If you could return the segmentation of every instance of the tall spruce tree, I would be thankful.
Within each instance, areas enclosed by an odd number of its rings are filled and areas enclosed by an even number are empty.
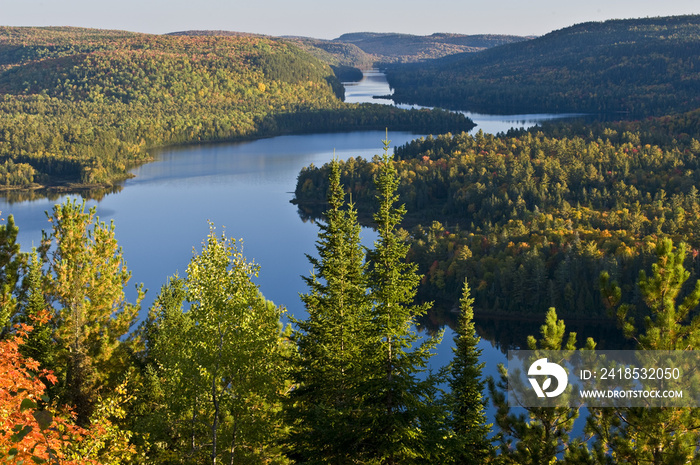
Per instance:
[[[376,181],[378,209],[374,216],[377,227],[378,238],[372,250],[368,252],[369,269],[368,273],[373,325],[371,336],[373,351],[367,361],[373,373],[367,380],[366,392],[371,417],[372,452],[380,463],[389,464],[423,463],[437,458],[441,448],[435,442],[435,435],[441,428],[435,423],[444,420],[444,414],[436,404],[435,377],[431,376],[420,379],[436,346],[441,340],[442,334],[421,341],[414,329],[416,317],[425,313],[431,304],[415,305],[414,300],[420,279],[416,265],[407,261],[408,245],[404,239],[404,231],[398,228],[406,211],[403,205],[397,206],[398,175],[392,158],[389,154],[389,138],[383,141],[384,149],[379,165]]]
[[[318,257],[307,256],[314,269],[312,275],[304,279],[310,291],[302,296],[309,317],[305,320],[294,320],[296,329],[293,335],[298,351],[293,361],[292,378],[296,386],[289,396],[287,416],[294,425],[290,438],[290,455],[305,463],[358,463],[365,459],[362,445],[370,433],[363,428],[363,394],[359,387],[365,376],[363,359],[367,352],[370,317],[370,303],[366,291],[365,254],[360,242],[360,228],[353,204],[346,207],[343,188],[340,183],[340,165],[334,158],[331,165],[328,199],[329,207],[325,214],[325,222],[321,223],[317,246]]]
[[[486,400],[483,394],[485,383],[482,377],[483,362],[479,362],[481,351],[477,346],[480,339],[476,334],[473,321],[473,306],[474,300],[470,295],[470,287],[465,279],[460,306],[460,314],[454,340],[454,358],[450,366],[448,382],[450,389],[448,397],[448,405],[450,412],[450,425],[456,442],[452,456],[455,464],[465,464],[484,463],[495,454],[488,438],[491,425],[487,424],[485,412]]]

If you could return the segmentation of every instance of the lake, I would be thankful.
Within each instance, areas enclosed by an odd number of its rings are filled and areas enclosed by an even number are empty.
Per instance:
[[[315,253],[316,225],[299,219],[296,207],[290,203],[298,174],[302,167],[312,164],[319,165],[330,161],[334,153],[341,159],[360,156],[369,158],[381,152],[384,131],[285,136],[235,143],[196,145],[161,150],[156,155],[156,160],[132,170],[134,177],[125,182],[121,191],[107,195],[99,201],[87,201],[88,206],[95,206],[102,221],[115,221],[117,235],[134,282],[143,282],[148,290],[147,302],[152,302],[166,278],[177,272],[183,273],[192,255],[193,247],[198,247],[208,232],[208,220],[230,237],[243,239],[244,254],[262,267],[258,283],[267,298],[284,305],[297,317],[301,309],[298,293],[304,291],[300,275],[308,274],[310,267],[304,253]],[[20,230],[19,241],[26,252],[39,243],[42,229],[49,228],[45,212],[70,196],[66,195],[55,200],[43,199],[10,203],[0,198],[2,217],[12,214]],[[383,74],[371,69],[360,83],[347,84],[346,101],[388,102],[384,100],[371,99],[372,95],[387,95],[390,91]],[[487,115],[472,115],[478,125],[474,130],[483,129],[482,124],[490,122],[489,132],[505,131],[513,125],[526,127],[553,116],[549,115],[495,117]],[[401,145],[425,134],[392,131],[388,135],[393,146]],[[365,228],[365,242],[370,246],[374,236],[372,231]]]
[[[315,254],[316,224],[300,220],[296,206],[290,203],[299,170],[311,164],[320,165],[331,160],[334,154],[341,159],[360,156],[368,158],[381,152],[384,131],[283,136],[246,142],[189,146],[158,151],[154,162],[143,165],[133,170],[134,177],[125,182],[120,192],[107,195],[99,201],[87,201],[88,206],[96,206],[100,220],[114,221],[116,234],[132,276],[129,295],[132,302],[136,294],[131,283],[143,283],[148,290],[141,314],[145,316],[160,287],[175,273],[183,275],[195,249],[199,249],[209,230],[208,220],[231,238],[241,238],[243,254],[261,266],[260,276],[256,281],[265,297],[286,307],[292,315],[303,318],[305,313],[298,294],[307,291],[300,277],[309,274],[311,269],[305,254]],[[12,214],[20,230],[19,241],[24,252],[40,242],[42,229],[50,229],[45,213],[69,196],[63,196],[56,200],[43,199],[11,203],[4,199],[0,200],[2,217]],[[528,127],[556,115],[521,115],[501,117],[471,114],[477,125],[474,131],[501,132],[513,126]],[[347,85],[347,101],[383,102],[370,97],[391,93],[381,72],[369,71],[362,82]],[[483,339],[480,344],[486,364],[485,375],[497,375],[497,363],[506,362],[496,338],[493,343]],[[444,366],[452,357],[452,333],[448,330],[432,366]],[[401,145],[424,134],[390,132],[391,145]],[[363,242],[370,246],[375,236],[372,230],[364,228]]]

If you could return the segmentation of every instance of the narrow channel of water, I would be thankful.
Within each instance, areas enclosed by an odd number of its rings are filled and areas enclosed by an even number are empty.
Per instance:
[[[463,111],[461,113],[473,120],[478,125],[469,132],[475,135],[479,130],[491,134],[504,133],[513,128],[529,128],[546,121],[581,116],[581,114],[572,113],[554,114],[526,114],[504,115],[493,115]],[[390,96],[393,92],[388,83],[385,75],[382,71],[375,69],[363,70],[363,80],[356,82],[343,82],[346,92],[345,101],[349,103],[376,103],[390,105],[395,105],[393,100],[386,98],[374,98],[378,96]],[[406,109],[419,108],[428,108],[417,105],[398,104],[397,107]]]

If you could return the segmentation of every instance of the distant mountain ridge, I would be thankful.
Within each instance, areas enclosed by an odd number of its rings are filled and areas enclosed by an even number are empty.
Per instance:
[[[531,38],[511,35],[468,35],[448,33],[436,33],[426,36],[398,33],[357,32],[344,34],[334,40],[334,42],[350,43],[355,45],[367,53],[375,56],[379,62],[394,63],[406,63],[438,58],[459,53],[474,53],[493,47],[510,43],[525,41]]]
[[[534,38],[511,35],[469,35],[450,33],[436,33],[425,36],[401,33],[354,32],[344,34],[334,40],[328,40],[299,36],[286,36],[282,38],[296,43],[309,52],[331,65],[360,68],[383,63],[408,63],[438,58],[461,53],[473,53],[501,45],[528,40]],[[169,35],[209,36],[254,36],[260,34],[254,34],[231,31],[211,30],[192,30],[170,33]]]
[[[281,38],[297,45],[315,57],[330,65],[339,79],[343,81],[359,80],[363,77],[360,70],[376,66],[383,66],[393,63],[413,63],[467,53],[475,53],[497,46],[527,40],[532,38],[509,35],[468,35],[448,33],[436,33],[426,36],[396,33],[355,32],[344,34],[335,39],[329,40],[298,36],[286,36]],[[232,31],[212,30],[191,30],[170,33],[167,35],[184,36],[239,36],[248,37],[253,36],[270,37],[262,35]]]
[[[577,24],[528,41],[506,44],[474,54],[454,55],[417,66],[396,66],[387,74],[396,99],[406,102],[492,113],[563,112],[575,111],[600,113],[623,112],[635,115],[653,115],[692,110],[700,106],[700,15],[618,20]]]

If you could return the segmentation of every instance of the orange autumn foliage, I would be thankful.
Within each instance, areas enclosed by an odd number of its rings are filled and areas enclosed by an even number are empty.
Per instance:
[[[87,433],[84,429],[74,424],[72,416],[68,413],[58,411],[47,404],[48,400],[45,394],[46,387],[41,378],[53,383],[57,381],[52,371],[40,369],[38,362],[21,354],[19,349],[32,327],[22,324],[16,326],[15,333],[0,342],[0,458],[10,463],[50,463],[73,464],[98,463],[91,460],[65,460],[64,451],[68,445],[82,440]]]

